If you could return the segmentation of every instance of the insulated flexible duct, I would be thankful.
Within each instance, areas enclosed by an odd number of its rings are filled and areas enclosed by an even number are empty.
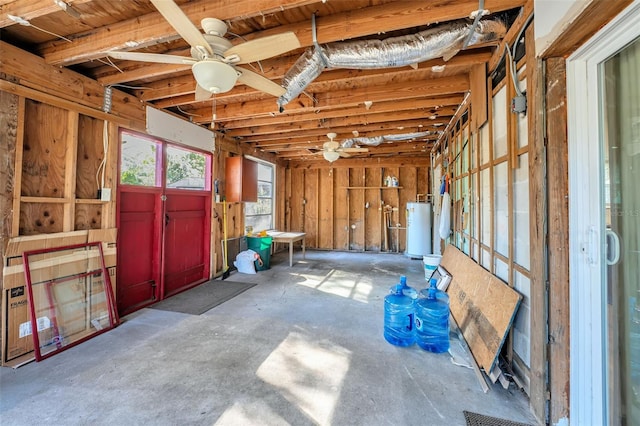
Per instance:
[[[326,44],[317,49],[309,48],[296,62],[283,78],[283,86],[287,92],[277,100],[281,108],[295,98],[327,68],[374,69],[406,66],[454,53],[462,48],[469,33],[473,30],[469,45],[482,43],[502,38],[506,32],[506,25],[499,19],[480,20],[475,28],[466,19],[436,26],[416,34],[390,38],[383,40],[371,40]]]
[[[426,131],[428,132],[418,132],[402,134],[388,135],[373,137],[363,137],[351,138],[343,140],[340,147],[346,148],[350,148],[356,145],[360,146],[364,145],[371,146],[377,146],[384,142],[394,142],[422,138],[431,135],[439,134],[439,132]]]

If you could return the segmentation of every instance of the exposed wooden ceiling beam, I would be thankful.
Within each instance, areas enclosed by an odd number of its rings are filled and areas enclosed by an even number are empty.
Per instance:
[[[355,38],[417,26],[423,26],[450,20],[466,18],[479,7],[477,0],[452,2],[448,0],[433,0],[426,2],[421,0],[396,2],[355,10],[346,13],[317,18],[318,43],[327,43],[351,38]],[[178,38],[177,32],[156,12],[101,28],[76,36],[73,43],[47,43],[38,49],[48,64],[68,65],[105,56],[104,52],[111,50],[131,50],[125,43],[133,41],[141,47]],[[250,0],[237,1],[225,0],[223,4],[200,1],[181,5],[182,9],[194,23],[198,23],[202,18],[215,16],[222,20],[238,16],[257,16],[265,11],[267,4],[273,10],[315,3],[314,1],[294,0],[264,1],[258,2]],[[244,36],[248,40],[291,30],[296,33],[303,47],[313,45],[312,33],[310,21],[284,26]],[[527,0],[485,0],[485,8],[493,13],[519,7]]]
[[[409,81],[356,89],[317,93],[314,101],[303,94],[285,106],[285,111],[292,112],[308,112],[321,111],[334,108],[355,107],[369,100],[374,103],[395,100],[445,96],[461,94],[469,90],[469,83],[467,75],[438,78],[422,81]],[[278,106],[275,99],[263,100],[223,105],[217,105],[216,109],[217,121],[234,120],[256,116],[266,117],[278,113]],[[204,107],[184,110],[185,112],[192,115],[194,120],[203,117],[205,122],[210,119],[212,112],[211,104]]]
[[[351,127],[350,133],[355,130],[360,131],[360,128],[373,124],[394,122],[398,123],[407,120],[423,120],[427,123],[438,123],[447,122],[453,115],[457,107],[448,107],[438,112],[437,118],[429,118],[431,113],[420,109],[397,111],[393,113],[382,113],[335,118],[323,120],[300,121],[288,123],[273,124],[240,128],[232,128],[225,133],[229,136],[246,137],[259,134],[259,135],[278,134],[283,136],[290,132],[306,132],[312,129],[330,129],[344,127]]]
[[[8,17],[8,15],[18,16],[28,21],[50,14],[62,12],[63,10],[55,4],[53,0],[23,0],[19,1],[11,1],[0,3],[0,28],[4,28],[13,25],[20,25]],[[63,0],[71,7],[91,2],[93,0]]]
[[[38,48],[39,52],[49,64],[66,66],[105,56],[103,52],[110,50],[131,50],[125,43],[132,41],[138,43],[139,48],[162,42],[178,39],[179,37],[174,28],[157,11],[149,14],[125,21],[92,30],[74,37],[74,43],[60,43],[56,42],[46,43]],[[200,22],[203,18],[214,17],[223,20],[232,19],[239,16],[245,17],[258,16],[265,14],[316,3],[319,0],[263,0],[259,1],[251,0],[221,0],[214,2],[206,0],[201,0],[179,5],[196,26],[200,28]]]
[[[299,140],[314,142],[314,138],[326,138],[326,133],[331,132],[335,132],[342,136],[338,139],[344,139],[344,136],[351,135],[352,130],[358,130],[362,137],[372,137],[389,135],[394,134],[404,134],[430,130],[433,130],[431,120],[420,119],[397,121],[390,121],[383,123],[372,123],[358,126],[358,128],[348,125],[342,128],[324,127],[303,129],[303,134],[294,128],[288,130],[284,130],[280,133],[264,133],[253,135],[237,135],[232,131],[224,132],[227,137],[236,137],[245,142],[262,142],[270,140],[279,141],[283,141],[287,139],[287,133],[293,133],[295,138],[297,133],[302,134]]]
[[[441,113],[439,109],[448,107],[455,109],[463,99],[463,95],[454,95],[444,98],[428,98],[420,100],[411,99],[403,100],[396,100],[372,104],[368,111],[364,105],[347,108],[339,108],[316,112],[310,112],[297,114],[293,113],[278,114],[273,117],[265,118],[257,118],[237,120],[233,120],[220,123],[222,128],[234,128],[232,129],[287,123],[293,123],[301,121],[323,120],[340,117],[351,117],[359,115],[371,114],[390,113],[412,109],[419,109],[424,111]]]

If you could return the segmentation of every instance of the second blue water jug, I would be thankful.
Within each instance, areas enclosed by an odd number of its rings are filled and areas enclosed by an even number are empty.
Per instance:
[[[415,321],[416,343],[423,349],[431,352],[438,353],[447,352],[449,349],[449,309],[448,298],[446,294],[436,288],[435,280],[432,280],[430,288],[421,291],[420,295],[415,304]]]

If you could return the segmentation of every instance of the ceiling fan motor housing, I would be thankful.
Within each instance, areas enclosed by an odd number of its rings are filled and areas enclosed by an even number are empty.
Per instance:
[[[205,60],[195,63],[192,67],[192,71],[199,86],[214,94],[227,92],[233,88],[238,78],[238,74],[234,67],[218,60]]]

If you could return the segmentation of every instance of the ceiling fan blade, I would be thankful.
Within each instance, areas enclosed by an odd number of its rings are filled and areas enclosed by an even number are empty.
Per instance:
[[[265,37],[253,40],[234,46],[224,52],[224,57],[234,63],[240,64],[244,64],[270,58],[298,48],[301,46],[297,36],[292,32],[286,32],[284,33]],[[237,61],[233,60],[236,55],[239,59]]]
[[[341,150],[338,151],[338,152],[340,156],[341,157],[347,158],[352,156],[348,153]]]
[[[241,83],[268,94],[279,97],[285,94],[286,90],[281,86],[261,75],[242,67],[236,67],[236,69],[241,75],[239,76],[237,81]]]
[[[160,12],[165,19],[189,45],[195,48],[200,46],[206,50],[211,55],[213,55],[213,51],[201,32],[190,20],[186,15],[173,0],[151,0],[156,9]]]
[[[152,53],[132,52],[110,51],[104,53],[109,56],[118,59],[135,61],[159,63],[176,64],[182,64],[187,65],[195,62],[192,58],[188,57],[174,55],[156,54]]]
[[[196,84],[195,93],[195,100],[198,101],[204,101],[209,99],[212,95],[212,93],[202,87],[198,84]]]
[[[340,145],[338,142],[334,141],[328,141],[323,144],[323,149],[326,150],[336,150],[338,149]]]
[[[365,152],[369,152],[368,148],[343,148],[339,150],[342,152],[352,153]]]

